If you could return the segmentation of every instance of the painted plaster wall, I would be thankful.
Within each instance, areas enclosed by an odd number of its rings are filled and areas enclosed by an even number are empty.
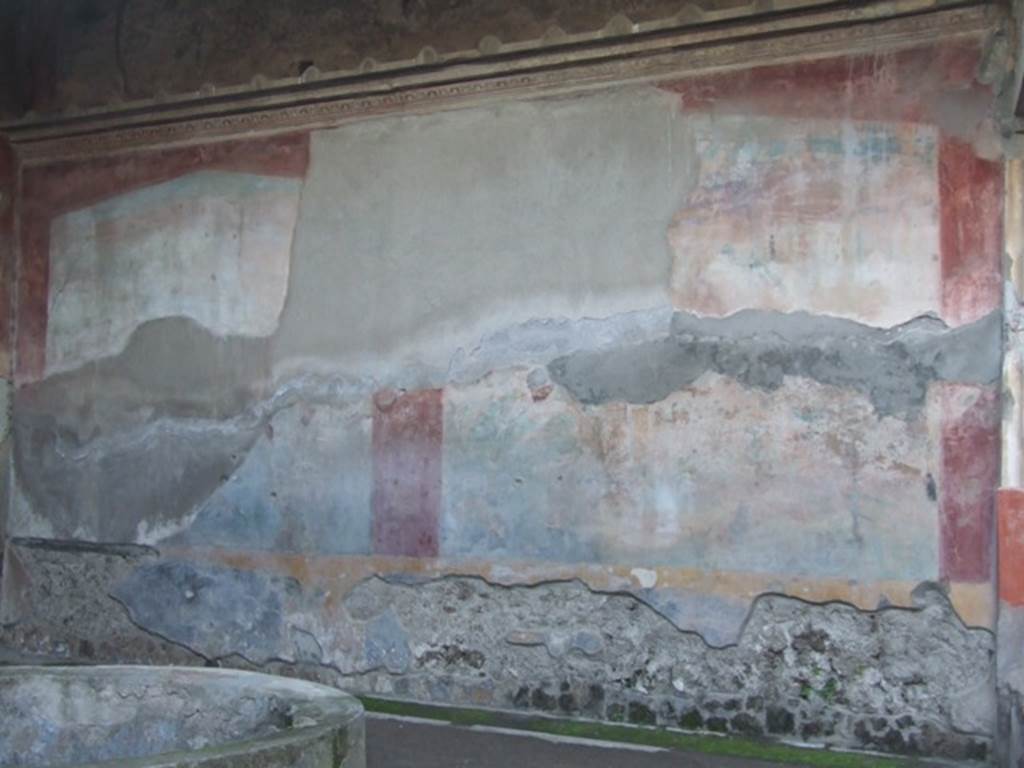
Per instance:
[[[15,202],[17,169],[14,155],[5,141],[0,141],[0,537],[6,538],[6,528],[11,486],[11,423],[13,368],[11,319],[14,289],[15,253]],[[0,568],[2,568],[2,555],[0,555]]]
[[[0,115],[16,117],[28,110],[49,113],[200,90],[208,84],[218,88],[246,84],[258,77],[271,79],[297,77],[312,68],[321,72],[356,69],[362,66],[470,51],[582,33],[596,34],[607,28],[620,35],[623,25],[667,20],[677,16],[688,22],[712,22],[775,10],[713,0],[683,4],[667,0],[632,0],[627,5],[611,0],[575,0],[571,3],[511,2],[507,0],[463,0],[453,3],[386,1],[338,7],[332,0],[294,0],[286,5],[272,0],[181,0],[172,11],[160,0],[135,0],[128,7],[115,0],[10,0],[0,7],[0,70],[12,85],[0,97]]]
[[[390,695],[800,737],[838,744],[976,757],[987,753],[994,731],[994,496],[999,466],[1002,166],[989,119],[991,90],[978,79],[983,46],[972,39],[867,57],[818,60],[554,98],[354,123],[331,130],[25,169],[21,189],[13,498],[1,608],[9,636],[28,648],[105,658],[174,658],[276,667]],[[109,620],[70,620],[84,606]]]

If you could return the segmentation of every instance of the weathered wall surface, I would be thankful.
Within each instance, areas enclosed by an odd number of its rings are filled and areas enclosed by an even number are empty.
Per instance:
[[[1003,174],[981,41],[972,38],[870,56],[826,59],[427,115],[405,115],[305,133],[23,169],[21,190],[13,495],[1,607],[9,638],[28,648],[101,659],[172,659],[281,668],[370,691],[434,701],[513,707],[960,757],[985,757],[995,729],[993,502],[999,478]]]
[[[1022,353],[1024,349],[1024,326],[1021,299],[1024,292],[1024,163],[1018,155],[1007,160],[1007,191],[1005,207],[1006,281],[1004,304],[1004,328],[1003,395],[1006,406],[1003,411],[1001,486],[997,494],[997,518],[999,605],[997,627],[997,676],[999,701],[998,740],[998,758],[1002,764],[1013,765],[1024,759],[1024,658],[1019,651],[1024,645],[1024,570],[1020,567],[1024,557],[1024,463],[1022,459],[1024,413]]]
[[[413,61],[422,56],[440,56],[558,37],[567,34],[601,33],[628,14],[630,22],[657,22],[679,16],[688,21],[714,21],[770,11],[776,4],[715,0],[681,3],[670,0],[575,0],[571,3],[530,0],[390,0],[349,2],[342,6],[332,0],[175,0],[7,0],[0,8],[0,71],[11,85],[0,91],[0,116],[19,116],[29,110],[41,113],[89,108],[210,88],[244,85],[256,78],[296,78],[314,68],[322,72],[372,67],[375,62]],[[782,8],[815,4],[813,0],[777,4]]]
[[[12,340],[12,302],[15,286],[15,196],[17,184],[17,169],[14,155],[5,141],[0,140],[0,538],[6,538],[6,525],[11,489],[11,422],[13,371]],[[0,570],[3,561],[0,553]]]

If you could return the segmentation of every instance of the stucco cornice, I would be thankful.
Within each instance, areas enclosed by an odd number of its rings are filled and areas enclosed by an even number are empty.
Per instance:
[[[912,45],[945,37],[982,34],[999,26],[1005,11],[989,2],[950,3],[943,0],[888,0],[884,2],[825,4],[811,0],[793,0],[764,5],[764,12],[731,18],[680,16],[659,24],[635,25],[618,16],[600,34],[568,36],[554,31],[542,40],[506,46],[486,37],[479,49],[441,57],[427,48],[415,61],[365,64],[359,71],[330,73],[307,72],[303,77],[274,81],[256,80],[248,86],[205,90],[175,97],[135,102],[81,113],[42,117],[33,115],[0,126],[25,164],[110,154],[149,147],[183,145],[236,136],[250,136],[337,125],[350,120],[402,112],[434,111],[497,99],[556,94],[622,82],[651,81],[697,72]]]

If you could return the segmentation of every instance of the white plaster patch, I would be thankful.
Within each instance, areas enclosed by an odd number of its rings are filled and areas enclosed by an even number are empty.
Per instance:
[[[700,314],[724,316],[745,308],[832,314],[887,328],[941,308],[936,129],[927,125],[720,115],[693,115],[692,119],[701,163],[699,183],[677,214],[668,234],[674,251],[672,286],[675,307]]]
[[[142,520],[138,523],[134,539],[134,543],[145,545],[153,545],[186,529],[195,515],[189,515],[185,519],[151,523],[146,520]],[[86,534],[79,538],[89,538]]]
[[[287,290],[292,238],[299,205],[300,180],[239,173],[204,171],[115,197],[111,200],[57,217],[51,224],[46,374],[72,369],[92,360],[119,353],[138,324],[163,317],[187,316],[218,335],[267,336],[275,332]]]
[[[637,582],[641,588],[648,589],[655,587],[658,580],[658,575],[656,571],[650,569],[640,568],[632,568],[631,574]]]

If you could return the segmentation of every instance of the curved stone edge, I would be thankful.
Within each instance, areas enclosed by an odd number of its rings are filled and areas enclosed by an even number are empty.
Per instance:
[[[126,760],[120,759],[82,765],[78,768],[176,768],[180,767],[211,768],[234,765],[233,759],[245,758],[245,765],[285,766],[294,765],[312,768],[365,768],[364,708],[356,698],[335,688],[307,681],[236,669],[133,665],[100,665],[96,666],[14,666],[0,668],[0,677],[43,676],[57,678],[121,677],[142,676],[178,682],[189,680],[208,685],[219,680],[242,684],[241,688],[254,688],[264,695],[277,694],[295,706],[298,718],[311,722],[277,733],[230,741],[196,751],[179,751]]]

